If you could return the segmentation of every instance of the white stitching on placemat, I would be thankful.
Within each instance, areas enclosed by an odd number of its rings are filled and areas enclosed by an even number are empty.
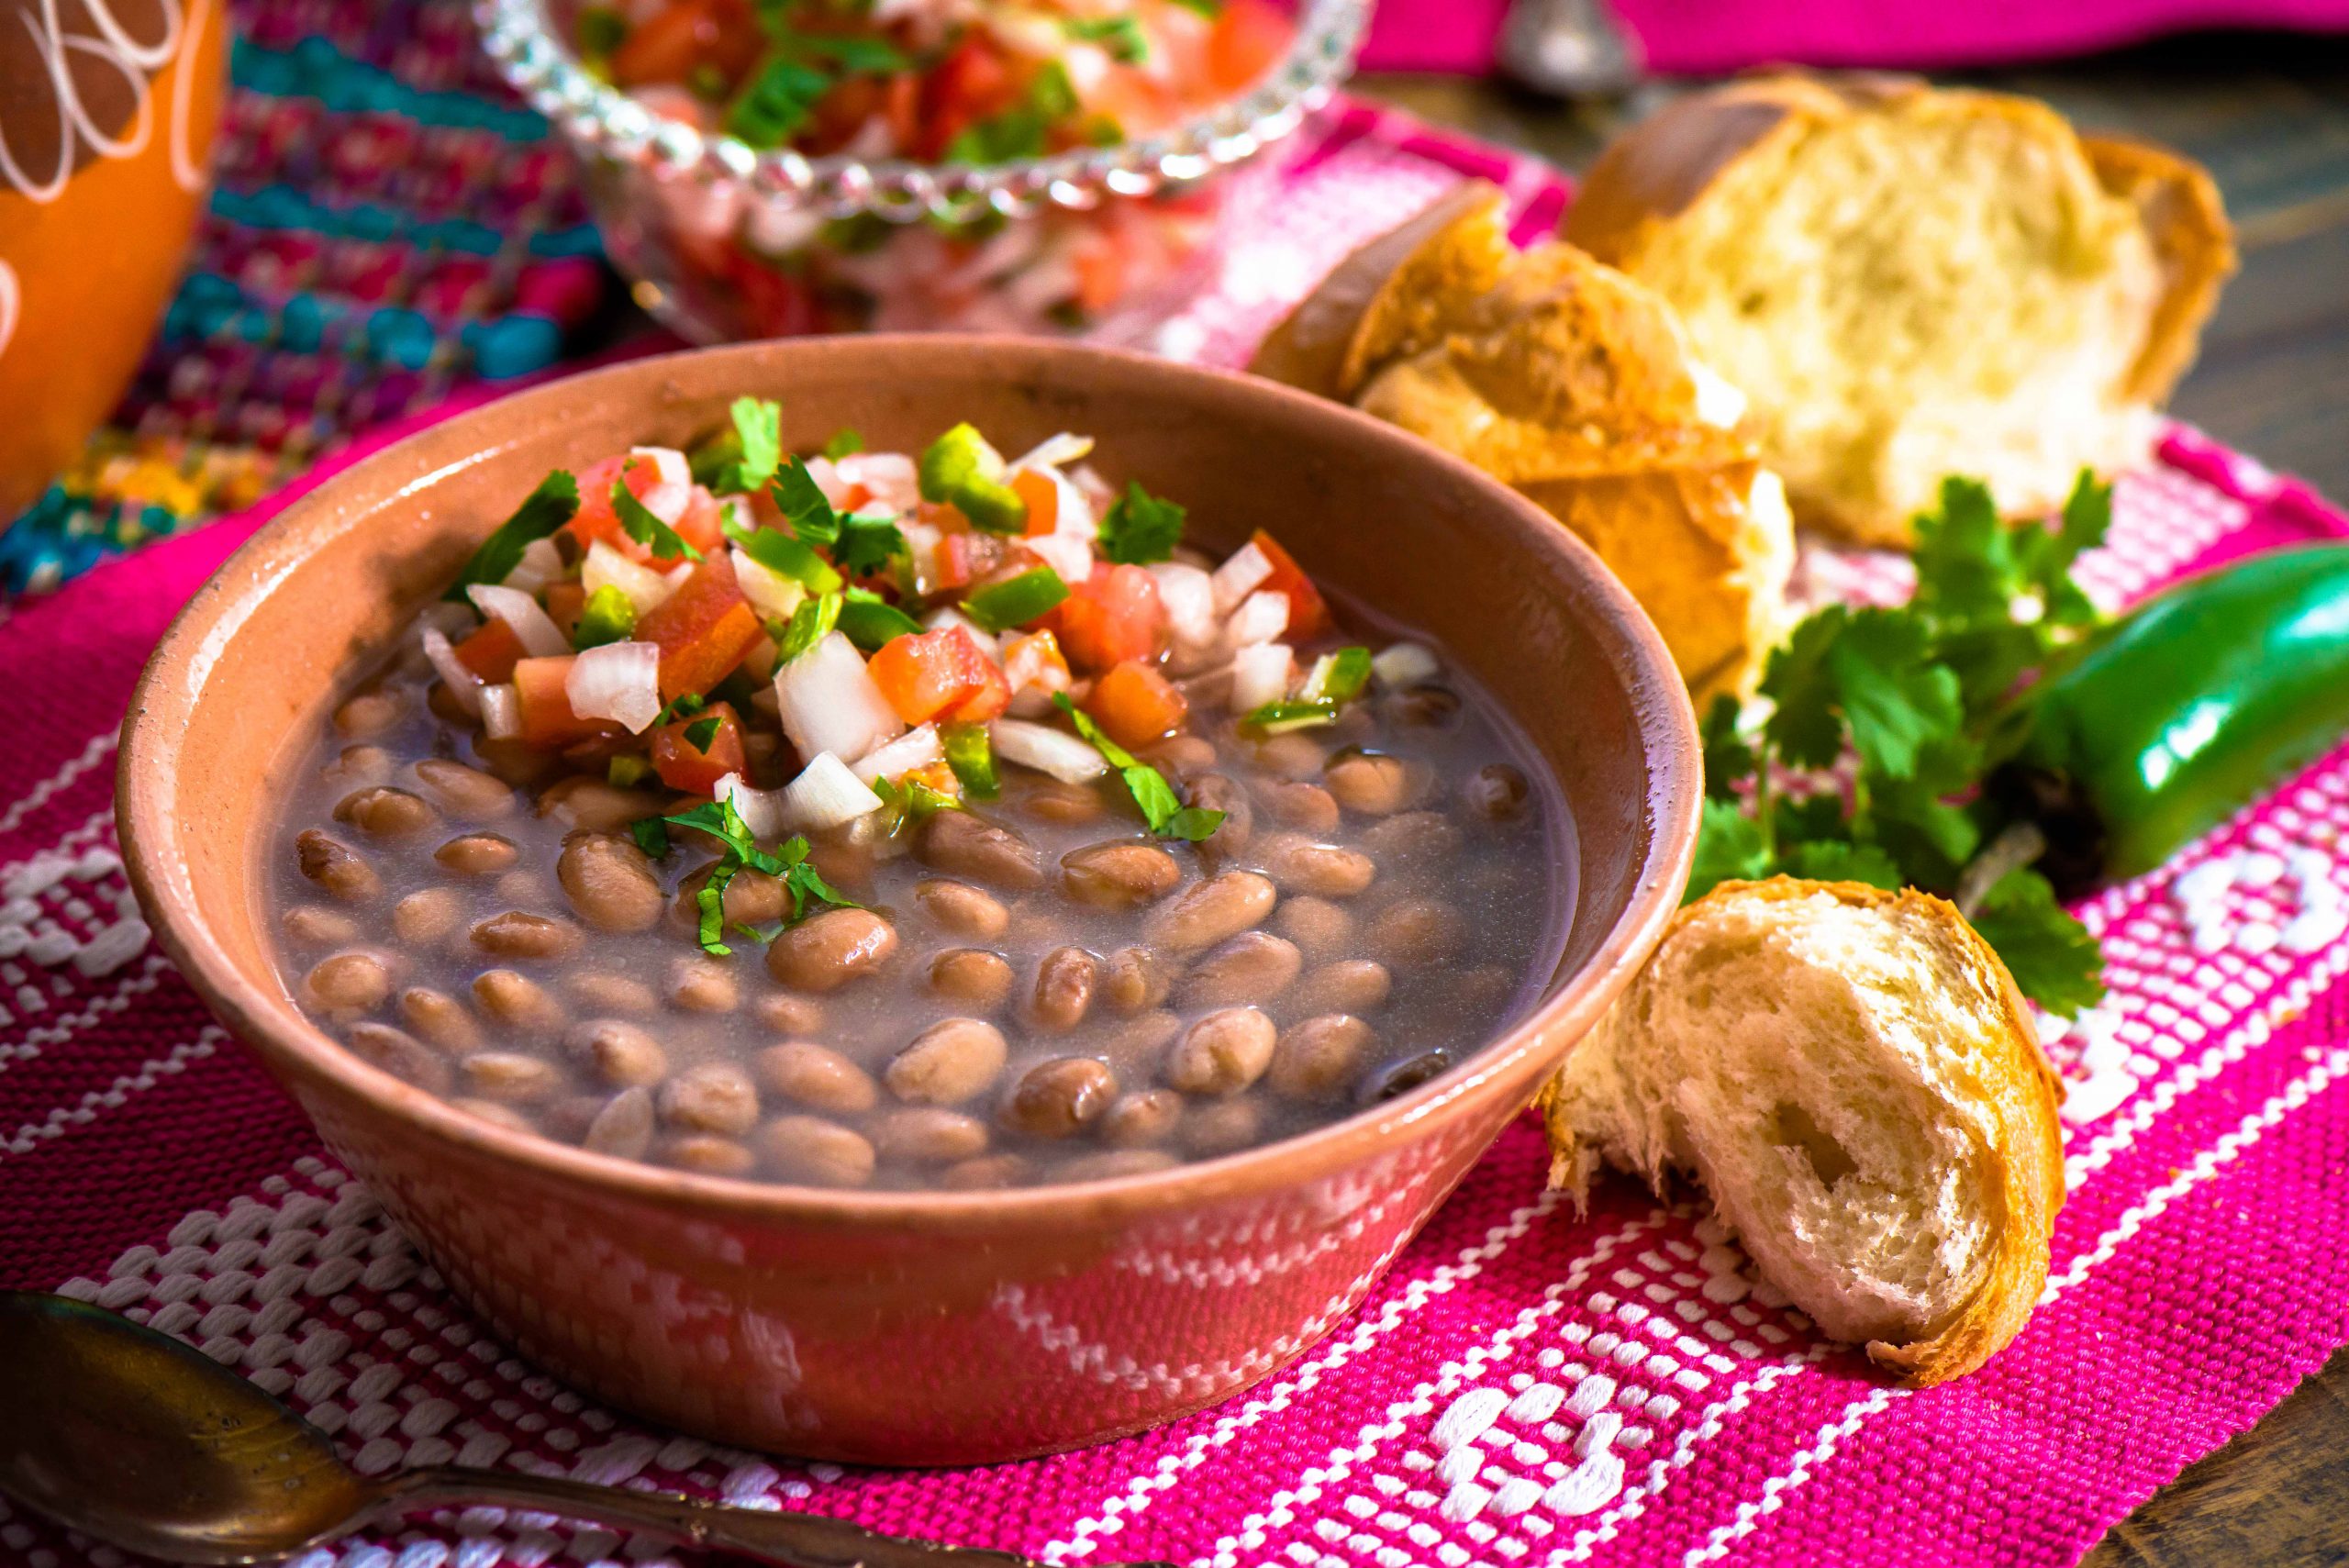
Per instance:
[[[153,1087],[161,1078],[183,1073],[189,1062],[209,1057],[229,1037],[220,1027],[208,1025],[190,1040],[175,1046],[162,1057],[145,1061],[135,1072],[118,1076],[106,1088],[85,1093],[74,1106],[57,1108],[39,1123],[24,1123],[13,1136],[0,1142],[0,1155],[24,1155],[63,1135],[70,1128],[93,1122],[105,1109],[118,1108],[138,1092]]]
[[[110,729],[92,738],[81,752],[66,761],[58,771],[9,806],[0,816],[0,835],[12,830],[30,815],[101,762],[118,745],[118,731]]]

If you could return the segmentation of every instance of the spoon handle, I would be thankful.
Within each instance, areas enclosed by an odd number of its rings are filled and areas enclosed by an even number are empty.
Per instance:
[[[752,1509],[664,1492],[641,1492],[554,1477],[447,1466],[406,1473],[379,1493],[379,1509],[397,1513],[486,1505],[530,1510],[596,1522],[685,1547],[727,1552],[785,1568],[1045,1568],[1033,1560],[1010,1552],[884,1535],[846,1521],[812,1515]],[[1103,1564],[1100,1568],[1168,1568],[1163,1564]]]

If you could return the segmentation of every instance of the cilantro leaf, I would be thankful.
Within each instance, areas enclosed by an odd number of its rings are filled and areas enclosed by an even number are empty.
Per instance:
[[[725,130],[757,149],[782,147],[805,125],[814,109],[833,84],[831,75],[821,70],[777,52],[770,54],[737,96],[726,114]]]
[[[1772,651],[1759,689],[1775,705],[1763,730],[1765,740],[1790,765],[1815,768],[1830,767],[1842,753],[1843,733],[1834,710],[1836,693],[1827,657],[1852,614],[1846,606],[1833,604],[1800,622],[1784,645]]]
[[[1709,797],[1703,804],[1695,857],[1684,902],[1694,900],[1724,881],[1758,879],[1771,874],[1775,860],[1759,821],[1744,814],[1732,801]]]
[[[707,705],[707,698],[698,693],[685,692],[663,706],[654,721],[654,727],[663,726],[692,716],[701,711]]]
[[[630,834],[640,850],[649,857],[656,860],[666,857],[671,847],[666,823],[659,817],[636,819],[629,826]]]
[[[703,554],[647,507],[629,491],[623,477],[613,482],[610,499],[620,525],[630,539],[650,550],[655,561],[674,560],[682,557],[699,562]]]
[[[1757,762],[1755,750],[1739,728],[1743,706],[1732,694],[1721,693],[1708,710],[1700,727],[1705,788],[1709,798],[1729,800],[1736,798],[1738,783],[1753,774]]]
[[[1080,735],[1119,772],[1123,782],[1154,834],[1197,842],[1213,834],[1224,819],[1223,812],[1186,806],[1163,774],[1151,765],[1141,762],[1110,738],[1063,693],[1053,693],[1052,703],[1072,721]]]
[[[707,753],[713,743],[723,721],[716,716],[696,720],[687,726],[683,732],[684,738],[696,751]]]
[[[1987,895],[1970,922],[2006,964],[2021,992],[2051,1013],[2068,1018],[2100,1000],[2104,994],[2100,951],[2095,938],[2058,904],[2047,878],[2027,868],[2009,873]]]
[[[1929,630],[1921,619],[1902,610],[1865,609],[1853,615],[1827,655],[1827,667],[1833,676],[1838,701],[1863,766],[1897,779],[1914,775],[1920,749],[1932,739],[1956,734],[1962,720],[1957,677],[1932,659]]]
[[[857,513],[840,517],[832,554],[838,571],[852,576],[882,573],[893,558],[907,554],[908,547],[902,532],[891,516]]]
[[[1142,564],[1168,560],[1182,538],[1187,509],[1179,504],[1152,495],[1137,482],[1130,482],[1125,494],[1111,503],[1100,524],[1097,544],[1103,558],[1114,563]]]
[[[741,455],[728,488],[741,492],[753,492],[768,484],[782,460],[779,406],[775,401],[743,396],[732,403],[729,413],[740,442]]]
[[[2008,530],[2002,526],[1991,492],[1978,481],[1951,475],[1943,481],[1938,509],[1920,514],[1914,522],[1917,587],[1909,606],[1942,626],[1965,626],[1986,620],[2008,624],[2021,582]]]
[[[839,537],[841,519],[801,459],[795,455],[782,462],[770,485],[770,495],[789,524],[794,536],[809,546],[829,549]]]
[[[466,602],[465,588],[474,584],[501,584],[514,571],[529,544],[555,533],[577,514],[579,497],[575,480],[567,471],[556,470],[550,473],[506,521],[483,541],[442,596],[452,602]]]
[[[1829,840],[1795,844],[1787,858],[1787,870],[1794,875],[1813,880],[1858,882],[1892,892],[1902,888],[1905,880],[1898,866],[1890,854],[1878,846],[1850,844]]]
[[[785,925],[795,923],[807,913],[810,901],[841,906],[861,906],[827,883],[807,859],[809,848],[805,837],[796,836],[772,852],[760,849],[730,798],[704,804],[659,820],[663,824],[708,833],[719,841],[720,856],[696,895],[699,942],[704,951],[718,957],[731,954],[723,939],[725,890],[736,875],[746,869],[779,879],[790,902]]]

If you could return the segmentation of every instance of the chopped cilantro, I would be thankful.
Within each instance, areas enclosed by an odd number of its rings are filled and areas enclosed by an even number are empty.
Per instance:
[[[833,507],[801,458],[793,456],[783,462],[770,484],[770,495],[789,524],[795,537],[811,546],[829,549],[835,543],[841,529],[842,517]]]
[[[1130,64],[1148,59],[1148,43],[1135,18],[1127,15],[1110,17],[1065,18],[1063,25],[1069,35],[1077,40],[1098,44],[1116,61]]]
[[[706,832],[719,840],[720,857],[696,896],[700,946],[714,955],[726,956],[732,951],[722,940],[724,924],[723,901],[725,890],[738,873],[748,868],[779,879],[790,903],[785,925],[795,923],[805,917],[811,902],[850,907],[861,906],[830,886],[807,860],[808,842],[796,835],[771,852],[760,849],[730,797],[699,806],[659,820],[666,825]]]
[[[779,53],[770,53],[726,112],[725,130],[757,149],[783,147],[806,122],[833,83],[827,72]]]
[[[666,823],[658,817],[636,819],[629,827],[630,834],[640,850],[651,858],[661,859],[668,854],[671,847]]]
[[[939,811],[960,808],[958,798],[910,776],[903,780],[876,779],[871,786],[884,802],[883,819],[892,838],[924,821]]]
[[[735,400],[729,410],[741,455],[726,488],[745,493],[754,492],[769,484],[783,458],[780,430],[781,408],[775,401],[745,396]]]
[[[556,470],[550,473],[506,521],[485,539],[442,596],[451,601],[466,602],[465,588],[475,584],[500,584],[512,573],[529,545],[555,532],[575,517],[580,500],[574,478],[567,471]]]
[[[1055,693],[1052,702],[1072,720],[1079,734],[1119,771],[1128,789],[1154,834],[1197,842],[1213,834],[1223,821],[1223,812],[1184,806],[1163,774],[1154,767],[1141,762],[1103,732],[1088,715],[1077,708],[1065,693]]]
[[[578,15],[574,34],[577,50],[583,60],[601,60],[610,55],[625,39],[629,29],[625,17],[617,7],[596,5],[583,7]]]
[[[648,508],[629,489],[623,478],[614,480],[610,499],[620,525],[630,539],[648,549],[656,561],[674,560],[683,557],[698,562],[703,557],[698,550],[677,535],[674,528]]]
[[[903,534],[892,517],[884,514],[855,513],[839,517],[836,539],[831,551],[837,569],[851,576],[871,575],[884,572],[891,559],[907,554],[908,547]]]
[[[1187,510],[1179,504],[1151,495],[1138,482],[1130,482],[1125,494],[1112,502],[1101,522],[1097,544],[1103,558],[1116,563],[1141,564],[1169,560],[1183,533]]]
[[[714,716],[698,719],[689,724],[683,732],[684,740],[696,751],[707,754],[716,739],[722,723],[720,717]]]
[[[654,727],[662,726],[690,717],[698,713],[707,706],[707,699],[700,694],[686,691],[664,706],[654,720]]]
[[[842,458],[863,452],[865,449],[865,442],[860,432],[852,428],[844,427],[834,434],[826,443],[821,453],[828,460],[837,462]]]

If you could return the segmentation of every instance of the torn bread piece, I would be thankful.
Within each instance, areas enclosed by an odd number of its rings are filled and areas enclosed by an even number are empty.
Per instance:
[[[1998,959],[1948,903],[1925,894],[1777,878],[1722,884],[1681,911],[1632,986],[1569,1060],[1540,1101],[1553,1151],[1552,1183],[1582,1199],[1602,1161],[1639,1173],[1660,1191],[1675,1173],[1696,1178],[1765,1277],[1834,1339],[1865,1344],[1871,1360],[1923,1386],[1975,1370],[2021,1330],[2047,1278],[2051,1226],[2065,1196],[2057,1086],[2023,1001]]]

